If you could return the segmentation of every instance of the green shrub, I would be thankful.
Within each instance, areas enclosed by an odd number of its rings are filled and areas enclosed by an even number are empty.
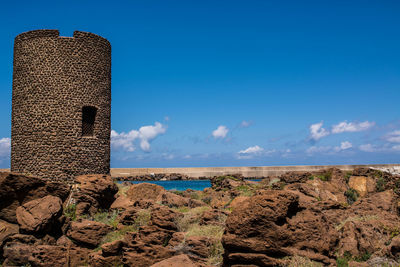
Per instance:
[[[241,196],[249,196],[249,197],[254,195],[255,193],[255,189],[248,185],[241,185],[237,187],[236,186],[236,190],[238,190],[239,191]]]
[[[322,181],[330,181],[332,178],[332,173],[330,171],[326,171],[328,172],[325,172],[319,175],[317,175],[317,179],[318,178]]]
[[[387,183],[383,177],[381,176],[377,179],[376,184],[376,190],[377,192],[381,192],[385,190],[386,184]]]
[[[115,229],[116,229],[119,222],[118,220],[118,216],[119,212],[116,210],[110,212],[106,211],[101,211],[88,218],[94,221],[100,222],[111,226]]]
[[[315,179],[314,176],[312,176],[312,175],[308,177],[308,180],[314,180]]]
[[[66,206],[63,211],[64,215],[65,216],[71,218],[72,221],[75,221],[76,219],[76,204],[71,204],[67,206]]]
[[[337,267],[348,267],[348,263],[352,258],[352,254],[351,256],[350,252],[346,251],[343,255],[342,257],[337,257],[336,261],[337,265]]]
[[[354,257],[354,260],[358,262],[364,262],[370,259],[371,255],[369,252],[365,252],[365,253],[358,257]]]
[[[103,244],[123,239],[125,234],[128,232],[137,232],[138,228],[136,225],[128,225],[130,226],[125,226],[120,229],[116,231],[111,232],[104,236],[99,247]]]
[[[352,175],[352,171],[347,171],[344,177],[345,181],[348,183],[349,180]]]
[[[350,205],[354,203],[357,199],[359,196],[359,194],[355,189],[351,188],[350,188],[344,193],[345,197],[346,195],[347,201]]]

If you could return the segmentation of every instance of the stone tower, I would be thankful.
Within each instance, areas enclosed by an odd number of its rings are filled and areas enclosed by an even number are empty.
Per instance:
[[[85,32],[75,31],[72,37],[61,37],[58,30],[36,30],[20,34],[15,39],[14,47],[12,111],[11,171],[23,173],[54,180],[72,181],[74,176],[84,174],[108,174],[110,169],[111,85],[111,46],[107,40],[97,35]]]

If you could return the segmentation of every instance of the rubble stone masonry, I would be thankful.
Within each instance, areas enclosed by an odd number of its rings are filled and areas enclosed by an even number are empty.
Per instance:
[[[12,105],[12,136],[11,171],[23,173],[54,180],[72,181],[74,176],[85,174],[108,174],[110,169],[111,85],[111,45],[106,39],[91,33],[75,31],[73,37],[60,37],[58,30],[35,30],[18,35],[15,39],[14,48],[14,59]],[[90,110],[86,115],[84,110]]]

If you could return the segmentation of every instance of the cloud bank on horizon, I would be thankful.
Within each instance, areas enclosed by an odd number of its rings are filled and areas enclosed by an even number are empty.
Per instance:
[[[324,156],[344,159],[343,163],[347,163],[346,159],[360,157],[364,155],[379,154],[400,155],[400,122],[396,125],[397,129],[388,130],[384,127],[377,127],[375,122],[368,121],[354,122],[343,121],[326,128],[323,122],[314,123],[308,127],[309,131],[308,136],[303,137],[297,136],[280,146],[270,141],[265,141],[261,144],[253,144],[251,134],[249,139],[242,143],[237,140],[221,143],[217,140],[228,140],[227,135],[231,132],[227,126],[221,124],[211,132],[212,139],[208,139],[206,135],[202,138],[207,141],[199,143],[204,146],[219,147],[217,151],[189,151],[182,151],[175,149],[173,144],[162,143],[163,136],[168,136],[167,131],[169,127],[165,124],[156,121],[153,125],[147,125],[125,132],[111,131],[111,145],[113,158],[126,163],[132,161],[141,162],[158,160],[171,163],[175,161],[176,166],[183,165],[187,162],[199,162],[204,166],[209,162],[224,160],[238,165],[243,164],[247,165],[256,162],[268,162],[272,159],[279,160],[286,162],[290,159],[294,162],[305,158],[317,160]],[[3,166],[10,158],[11,138],[0,138],[0,162]],[[241,130],[234,133],[252,132],[248,129],[250,124],[242,120],[237,128]],[[161,140],[153,148],[152,142],[157,139]],[[184,133],[180,133],[183,135],[180,140],[184,143]],[[243,147],[235,151],[236,147]],[[360,138],[361,133],[366,134]],[[251,144],[245,147],[245,143]],[[331,138],[329,142],[324,141]],[[295,145],[289,141],[294,141]],[[342,140],[339,139],[344,135]]]

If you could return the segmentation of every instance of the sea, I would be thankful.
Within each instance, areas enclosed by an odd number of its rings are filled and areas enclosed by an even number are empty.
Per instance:
[[[207,188],[211,187],[211,183],[210,180],[164,180],[160,181],[127,181],[133,183],[131,184],[149,183],[156,184],[162,186],[167,190],[172,190],[183,191],[187,189],[198,190],[202,191],[206,188]],[[253,179],[250,181],[261,181],[257,179],[253,180]]]

